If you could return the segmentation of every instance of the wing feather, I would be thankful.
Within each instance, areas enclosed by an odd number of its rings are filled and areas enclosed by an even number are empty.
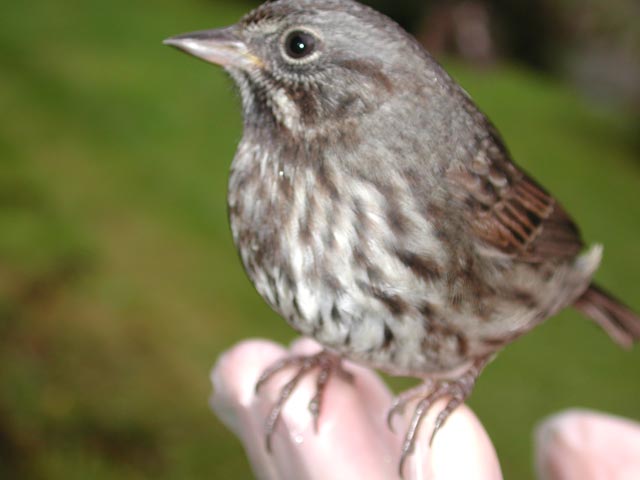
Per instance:
[[[512,163],[496,133],[480,142],[475,156],[471,161],[458,164],[450,168],[447,175],[456,199],[463,204],[462,210],[472,233],[482,243],[520,260],[534,263],[552,260],[572,258],[582,250],[583,244],[578,228],[560,204],[541,186]]]

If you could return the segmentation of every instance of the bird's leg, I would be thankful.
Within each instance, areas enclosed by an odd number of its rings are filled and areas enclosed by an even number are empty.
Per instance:
[[[347,381],[352,381],[352,375],[341,367],[341,359],[328,351],[322,351],[316,354],[308,356],[295,356],[287,357],[277,362],[264,371],[256,384],[255,390],[257,394],[261,387],[271,379],[277,372],[293,367],[296,371],[289,381],[281,388],[275,403],[269,412],[265,425],[266,443],[267,451],[271,452],[271,438],[281,414],[281,410],[301,379],[312,371],[317,369],[316,384],[316,391],[309,403],[308,407],[313,419],[316,433],[318,429],[318,421],[322,406],[323,395],[331,375],[336,373]]]
[[[403,442],[399,466],[399,473],[402,478],[404,464],[409,455],[413,452],[417,435],[419,431],[421,422],[433,404],[442,398],[449,397],[447,404],[439,413],[435,420],[429,443],[432,444],[436,434],[454,410],[465,401],[470,394],[481,371],[491,357],[486,357],[477,360],[463,373],[457,379],[441,380],[426,379],[425,383],[400,395],[394,402],[387,417],[390,426],[393,415],[403,410],[407,403],[420,397],[417,404]]]
[[[387,414],[387,424],[390,430],[395,433],[395,429],[393,427],[393,418],[398,414],[402,414],[407,404],[419,398],[425,398],[433,389],[433,381],[426,379],[423,383],[417,386],[399,394],[394,400]]]

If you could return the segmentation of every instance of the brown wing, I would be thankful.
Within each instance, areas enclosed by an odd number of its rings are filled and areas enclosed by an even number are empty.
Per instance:
[[[464,203],[463,211],[471,230],[481,242],[523,261],[534,262],[571,258],[579,253],[583,246],[578,228],[558,202],[544,189],[511,162],[496,132],[479,142],[475,157],[465,164],[452,167],[447,174],[458,200]]]

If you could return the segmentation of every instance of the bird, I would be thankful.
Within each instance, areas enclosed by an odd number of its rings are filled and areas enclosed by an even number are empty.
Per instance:
[[[324,389],[332,374],[348,375],[340,363],[343,358],[392,374],[420,378],[424,383],[396,397],[386,417],[391,428],[395,414],[415,403],[400,453],[399,474],[412,451],[423,417],[438,399],[447,399],[432,428],[431,438],[472,391],[479,375],[500,349],[566,307],[573,306],[599,325],[617,343],[627,348],[640,338],[640,317],[591,280],[603,256],[600,244],[586,249],[577,226],[557,199],[514,162],[496,127],[418,41],[388,17],[354,0],[272,0],[260,5],[232,26],[172,36],[163,43],[224,68],[239,88],[244,131],[230,169],[227,200],[231,232],[245,270],[260,296],[298,332],[319,341],[324,350],[312,356],[287,357],[266,370],[258,381],[256,392],[280,370],[294,370],[264,423],[268,449],[283,406],[300,379],[315,372],[316,392],[308,405],[317,425]]]

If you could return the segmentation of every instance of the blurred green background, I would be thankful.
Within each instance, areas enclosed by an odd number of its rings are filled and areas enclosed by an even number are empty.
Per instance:
[[[161,46],[161,39],[173,34],[232,23],[257,3],[232,1],[65,0],[5,2],[0,19],[0,416],[0,479],[252,478],[240,445],[208,409],[209,370],[221,352],[250,335],[288,343],[295,335],[258,297],[242,271],[228,232],[225,200],[227,171],[241,133],[239,103],[233,86],[222,71]],[[530,15],[510,16],[503,2],[376,2],[402,18],[421,19],[408,24],[433,50],[500,128],[516,160],[559,197],[581,225],[586,241],[605,243],[605,259],[596,279],[640,311],[640,184],[639,97],[633,81],[636,65],[623,59],[612,67],[601,67],[590,45],[612,45],[636,53],[638,33],[619,9],[634,2],[617,2],[613,13],[600,2],[557,2],[549,12],[549,2],[530,2]],[[495,442],[506,478],[531,479],[531,430],[544,415],[573,406],[596,408],[640,420],[640,349],[625,353],[576,313],[568,310],[506,349],[482,376],[470,402]],[[612,15],[621,21],[576,28],[572,13],[578,4]],[[483,42],[465,40],[466,30],[460,18],[484,25],[487,49],[466,48]],[[392,379],[393,388],[407,387],[409,381]],[[465,18],[458,10],[472,5]]]

